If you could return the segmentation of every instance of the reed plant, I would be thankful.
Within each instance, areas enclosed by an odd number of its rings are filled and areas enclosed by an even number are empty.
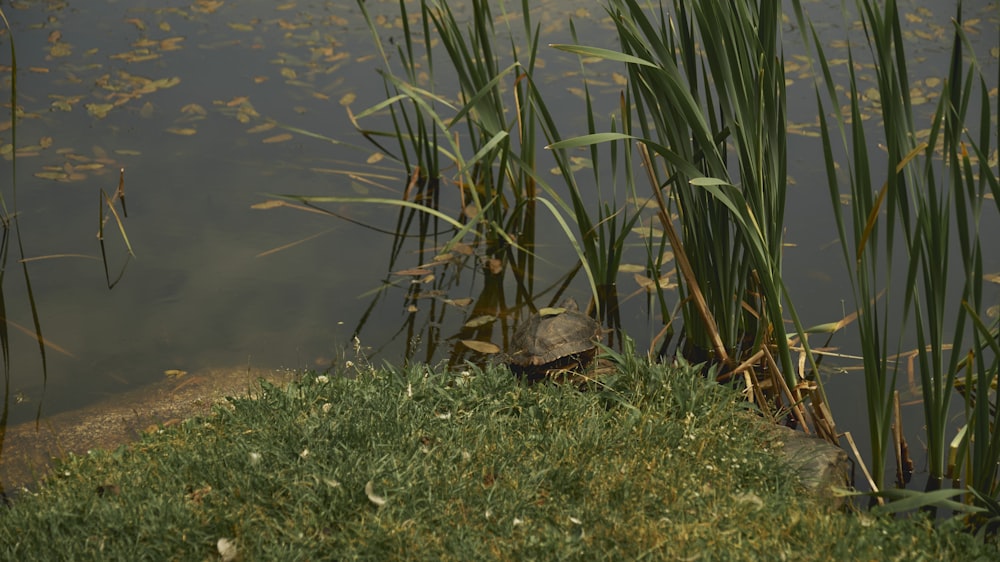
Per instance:
[[[694,360],[718,363],[726,378],[739,372],[752,377],[751,368],[761,366],[781,380],[774,386],[788,388],[786,405],[802,403],[803,373],[797,372],[783,318],[789,313],[799,334],[804,333],[781,277],[786,179],[785,84],[780,32],[780,9],[772,3],[674,2],[670,19],[658,6],[633,0],[612,0],[607,8],[617,30],[622,49],[619,53],[576,44],[559,48],[626,63],[635,108],[624,113],[626,133],[596,133],[555,144],[560,148],[613,141],[636,141],[642,152],[663,227],[678,261],[686,344],[682,351]],[[815,426],[827,439],[836,439],[830,416],[816,409]],[[814,373],[816,369],[806,339],[801,338],[802,348]],[[821,386],[816,388],[815,402],[824,403]]]
[[[447,2],[422,0],[418,12],[409,13],[405,3],[400,4],[401,39],[393,50],[380,38],[380,29],[363,2],[359,3],[380,56],[387,99],[350,115],[359,132],[405,168],[411,180],[400,199],[285,195],[308,206],[339,202],[394,205],[401,209],[396,231],[406,230],[416,214],[433,223],[414,234],[423,243],[428,232],[445,233],[446,241],[431,243],[442,254],[469,237],[486,265],[483,299],[496,314],[504,314],[508,308],[534,307],[537,296],[554,289],[554,301],[578,271],[584,271],[598,315],[606,301],[614,302],[616,281],[626,238],[639,219],[639,207],[634,192],[623,191],[624,178],[632,177],[632,155],[626,146],[611,144],[608,155],[600,155],[597,146],[591,149],[592,178],[578,180],[573,154],[558,148],[550,152],[558,172],[558,186],[542,173],[540,136],[551,144],[563,138],[542,93],[532,77],[538,57],[539,27],[532,23],[528,1],[521,1],[519,14],[508,14],[506,5],[477,0],[470,5],[471,16],[467,23],[459,23]],[[559,284],[542,290],[535,289],[536,223],[549,217],[579,260]],[[507,271],[513,275],[517,284],[516,305],[508,306],[495,296]],[[597,115],[585,83],[587,126],[592,133],[603,116]],[[374,118],[388,119],[390,129],[361,126]],[[507,28],[496,28],[493,10],[502,10]],[[441,48],[447,54],[448,67],[436,62]],[[445,210],[450,202],[458,204],[457,217]],[[524,26],[518,31],[509,22],[520,20]],[[456,86],[457,93],[447,92],[444,85]],[[509,45],[502,48],[502,37],[509,37]],[[392,149],[384,138],[396,139]]]
[[[23,275],[27,302],[33,320],[33,330],[32,334],[38,343],[38,349],[41,362],[41,374],[43,391],[47,383],[47,366],[45,345],[37,306],[33,290],[19,225],[17,207],[17,147],[18,98],[17,78],[18,66],[13,32],[4,12],[0,7],[0,17],[10,50],[10,88],[9,103],[11,118],[10,130],[12,150],[10,162],[10,205],[4,195],[4,190],[0,190],[0,280],[0,358],[3,370],[3,404],[0,413],[0,460],[2,460],[4,439],[10,404],[11,352],[8,328],[8,304],[4,289],[11,259],[16,259]],[[39,401],[36,417],[41,417],[42,400]],[[12,256],[12,243],[16,245],[17,257]],[[0,497],[5,497],[5,491],[0,484]]]
[[[996,126],[985,76],[972,57],[962,29],[962,2],[957,3],[950,65],[925,140],[914,115],[902,29],[896,2],[877,3],[863,0],[857,4],[876,80],[886,173],[877,173],[871,139],[863,124],[864,108],[855,49],[848,47],[848,99],[842,100],[819,38],[796,2],[796,13],[819,70],[816,90],[829,191],[857,307],[871,445],[872,484],[875,490],[884,490],[889,451],[895,450],[898,465],[905,461],[905,450],[892,440],[898,351],[905,337],[914,337],[924,413],[930,489],[937,489],[947,476],[970,487],[982,505],[996,504],[1000,449],[996,426],[997,331],[982,322],[987,306],[983,294],[983,242],[978,235],[986,204],[999,195],[996,173],[989,165],[990,145],[996,141]],[[954,440],[951,406],[958,381],[965,380],[965,419]],[[844,163],[850,198],[849,215],[843,213],[838,162]],[[912,326],[913,334],[898,330],[898,326]],[[939,496],[928,495],[923,497],[930,504]]]

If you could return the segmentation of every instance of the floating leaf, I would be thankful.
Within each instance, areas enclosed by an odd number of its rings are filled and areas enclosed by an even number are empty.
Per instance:
[[[189,136],[193,135],[197,133],[196,129],[192,128],[176,128],[173,127],[166,129],[166,131],[175,134],[183,136]]]
[[[273,136],[263,139],[262,142],[267,144],[285,142],[290,140],[294,137],[288,133],[283,133],[278,135]]]
[[[463,326],[467,328],[477,328],[486,325],[495,321],[497,316],[489,315],[481,315],[470,319]]]
[[[474,351],[485,354],[497,354],[501,349],[493,343],[476,340],[461,340],[461,343]]]
[[[264,123],[251,128],[247,130],[247,133],[253,134],[267,131],[273,129],[276,125],[273,123]]]
[[[198,0],[190,7],[193,11],[207,14],[211,14],[218,10],[225,2],[222,0]]]
[[[343,95],[339,101],[340,105],[344,106],[348,106],[354,102],[356,98],[356,94],[352,93],[348,93]]]
[[[33,176],[43,179],[58,181],[68,181],[69,175],[62,171],[46,171],[42,172],[36,172]]]
[[[375,494],[373,481],[369,480],[366,484],[364,490],[367,497],[372,503],[378,507],[384,506],[387,501],[385,498]]]
[[[168,377],[175,378],[179,378],[185,376],[187,373],[187,371],[176,369],[169,369],[164,371],[164,375]]]
[[[206,116],[207,112],[204,107],[196,103],[191,103],[184,106],[180,110],[182,114],[191,115]]]
[[[421,268],[410,269],[400,270],[392,273],[395,275],[408,276],[419,277],[431,274],[432,273],[430,270]]]
[[[252,209],[263,210],[270,209],[283,206],[286,206],[286,202],[278,200],[271,200],[255,204],[251,206]]]
[[[163,51],[170,51],[182,49],[179,43],[183,41],[185,37],[172,37],[160,41],[159,48]]]
[[[106,117],[109,112],[114,108],[114,104],[87,104],[85,107],[90,115],[100,119]]]
[[[553,316],[561,314],[566,312],[566,308],[562,307],[546,307],[539,309],[538,314],[543,317],[548,316]]]

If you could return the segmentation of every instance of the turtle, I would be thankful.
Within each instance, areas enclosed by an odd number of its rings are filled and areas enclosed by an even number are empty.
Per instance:
[[[544,308],[533,314],[516,328],[511,341],[511,351],[506,360],[512,372],[532,380],[537,380],[548,375],[575,374],[587,366],[594,356],[603,331],[600,323],[580,311],[574,299],[565,299],[559,308]]]

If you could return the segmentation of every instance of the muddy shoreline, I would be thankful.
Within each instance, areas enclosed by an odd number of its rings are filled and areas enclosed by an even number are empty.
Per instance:
[[[128,392],[113,396],[85,408],[61,413],[44,419],[38,425],[33,421],[7,427],[0,450],[0,492],[14,490],[37,481],[49,470],[53,459],[73,454],[81,455],[92,449],[112,449],[135,440],[145,432],[195,416],[210,414],[214,406],[225,402],[226,397],[254,395],[260,388],[259,381],[264,380],[279,385],[295,380],[297,373],[288,370],[248,369],[244,367],[208,369],[166,379]]]

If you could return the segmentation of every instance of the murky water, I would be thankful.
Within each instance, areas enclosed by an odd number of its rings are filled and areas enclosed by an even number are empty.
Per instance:
[[[352,128],[345,105],[357,112],[385,96],[372,43],[355,2],[220,0],[174,1],[66,0],[3,5],[14,31],[18,58],[18,103],[25,113],[17,125],[17,223],[46,349],[46,381],[16,244],[12,245],[2,286],[10,336],[9,425],[79,407],[163,378],[167,369],[194,371],[223,367],[325,367],[339,358],[361,322],[361,341],[374,361],[445,359],[467,312],[429,304],[408,328],[404,282],[388,291],[371,309],[373,295],[391,270],[413,267],[428,259],[409,246],[394,267],[389,266],[390,237],[340,219],[285,209],[257,210],[250,206],[271,199],[270,194],[400,196],[406,177],[400,166],[365,163],[376,151]],[[840,319],[843,300],[851,300],[822,175],[819,139],[803,136],[791,143],[788,238],[797,245],[788,249],[784,269],[806,325]],[[565,19],[571,11],[589,44],[614,48],[614,35],[601,23],[602,9],[555,1],[540,5],[534,17],[546,29],[542,43],[571,42]],[[580,86],[575,57],[544,49],[546,89],[568,101],[563,133],[583,132],[580,101],[569,90]],[[122,220],[136,257],[130,261],[113,217],[104,226],[112,279],[125,264],[122,280],[109,290],[97,238],[102,190],[111,196],[124,167],[128,216]],[[984,60],[995,62],[997,3],[966,2],[966,11],[982,19],[972,36]],[[940,77],[947,62],[947,41],[914,41],[914,79]],[[789,73],[789,121],[810,125],[815,121],[810,79]],[[834,385],[834,411],[840,422],[863,434],[863,412],[837,409],[837,394],[848,404],[860,404],[860,375],[845,375]],[[374,206],[327,207],[352,219],[392,231],[397,212]],[[622,317],[642,348],[648,344],[650,327],[641,298],[628,302]],[[574,262],[570,251],[547,248],[538,273],[555,278]],[[402,38],[395,19],[396,2],[369,2],[371,11],[388,15],[380,32],[386,42]],[[8,210],[14,205],[9,158],[0,165],[0,185]],[[819,28],[839,38],[839,12],[816,3],[815,10],[830,10]],[[913,25],[927,34],[946,24],[951,14],[941,13]],[[450,298],[475,297],[482,280],[469,271],[469,281]],[[592,92],[607,97],[609,112],[620,88],[607,79]],[[1000,271],[1000,257],[987,253],[987,271]],[[785,32],[791,45],[799,35],[789,24]],[[635,285],[623,277],[621,292],[631,293]],[[12,142],[10,128],[0,132],[3,145]],[[0,64],[9,64],[9,49],[4,42]],[[834,344],[852,346],[848,335]],[[302,129],[338,142],[307,136]],[[596,65],[595,72],[616,70]]]

